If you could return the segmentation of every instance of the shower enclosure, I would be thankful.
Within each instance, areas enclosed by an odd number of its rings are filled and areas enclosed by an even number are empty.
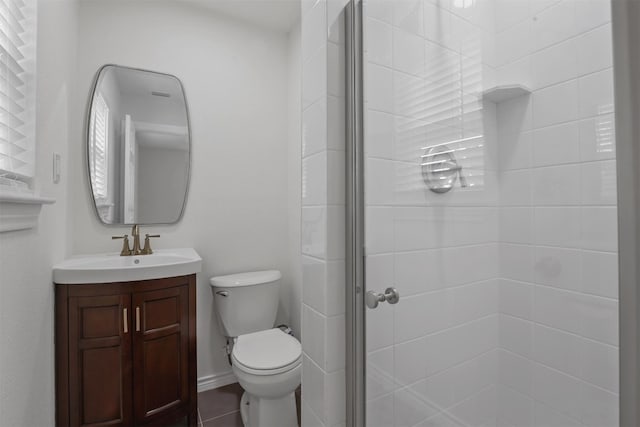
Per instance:
[[[327,240],[332,240],[332,227],[347,231],[347,251],[336,258],[346,261],[347,424],[357,426],[528,426],[532,427],[571,426],[615,427],[619,425],[619,371],[617,198],[611,10],[610,0],[318,0],[303,6],[303,53],[305,49],[305,15],[308,28],[326,23],[326,81],[326,213]],[[310,400],[309,407],[319,424],[336,425],[330,415],[322,417],[332,401],[325,387],[323,405]],[[331,175],[346,157],[346,196],[336,191]],[[346,224],[330,218],[332,208],[346,208]],[[314,20],[316,8],[324,8],[324,21]],[[318,365],[309,351],[308,373]],[[326,280],[327,300],[332,291],[330,278]],[[308,180],[314,172],[302,164]],[[332,371],[326,370],[325,384],[331,381]]]
[[[610,2],[605,0],[496,0],[398,1],[372,0],[363,2],[363,129],[365,298],[366,422],[366,426],[618,426],[618,309],[616,175]],[[371,304],[391,286],[401,295],[397,304]]]

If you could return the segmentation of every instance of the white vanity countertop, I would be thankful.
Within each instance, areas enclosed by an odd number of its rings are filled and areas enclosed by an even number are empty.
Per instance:
[[[152,255],[121,256],[117,253],[98,254],[75,256],[53,266],[53,282],[57,284],[93,284],[123,282],[156,279],[194,274],[200,272],[202,259],[193,248],[182,248],[178,249],[156,249]]]

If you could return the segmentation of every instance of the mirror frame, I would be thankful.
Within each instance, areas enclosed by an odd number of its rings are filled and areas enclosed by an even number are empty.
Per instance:
[[[179,223],[183,218],[189,196],[192,164],[193,157],[192,152],[193,145],[192,140],[191,122],[186,92],[182,82],[176,75],[141,68],[125,66],[111,63],[108,63],[101,66],[95,74],[91,85],[85,117],[84,150],[85,150],[84,157],[86,166],[85,170],[90,192],[89,196],[93,207],[93,211],[101,224],[111,227],[124,227],[131,226],[135,224],[144,225],[173,225]],[[189,154],[188,158],[186,186],[183,203],[179,214],[175,221],[171,222],[161,222],[147,223],[143,222],[133,223],[107,223],[103,221],[99,214],[94,195],[93,184],[91,180],[91,176],[89,156],[89,146],[91,115],[92,107],[101,74],[108,67],[115,67],[123,69],[146,72],[174,78],[180,86],[184,98],[185,110],[188,134],[188,142]]]

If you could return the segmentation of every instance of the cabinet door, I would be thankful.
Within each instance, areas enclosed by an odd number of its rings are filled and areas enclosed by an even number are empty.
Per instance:
[[[183,411],[186,416],[189,397],[189,299],[188,285],[165,289],[136,293],[132,297],[135,320],[135,328],[133,348],[134,380],[134,402],[136,423],[142,424],[152,422],[155,418],[174,411]]]
[[[74,426],[103,424],[116,425],[131,425],[133,411],[131,402],[132,384],[132,370],[131,356],[132,344],[129,318],[130,308],[130,294],[92,297],[73,297],[69,299],[69,403],[70,425]]]

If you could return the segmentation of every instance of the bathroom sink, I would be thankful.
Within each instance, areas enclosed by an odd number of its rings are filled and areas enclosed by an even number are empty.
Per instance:
[[[200,272],[202,260],[195,250],[191,248],[175,249],[156,250],[152,255],[122,256],[116,253],[80,256],[68,259],[58,264],[53,267],[53,282],[59,284],[91,284],[136,281],[188,275]]]

